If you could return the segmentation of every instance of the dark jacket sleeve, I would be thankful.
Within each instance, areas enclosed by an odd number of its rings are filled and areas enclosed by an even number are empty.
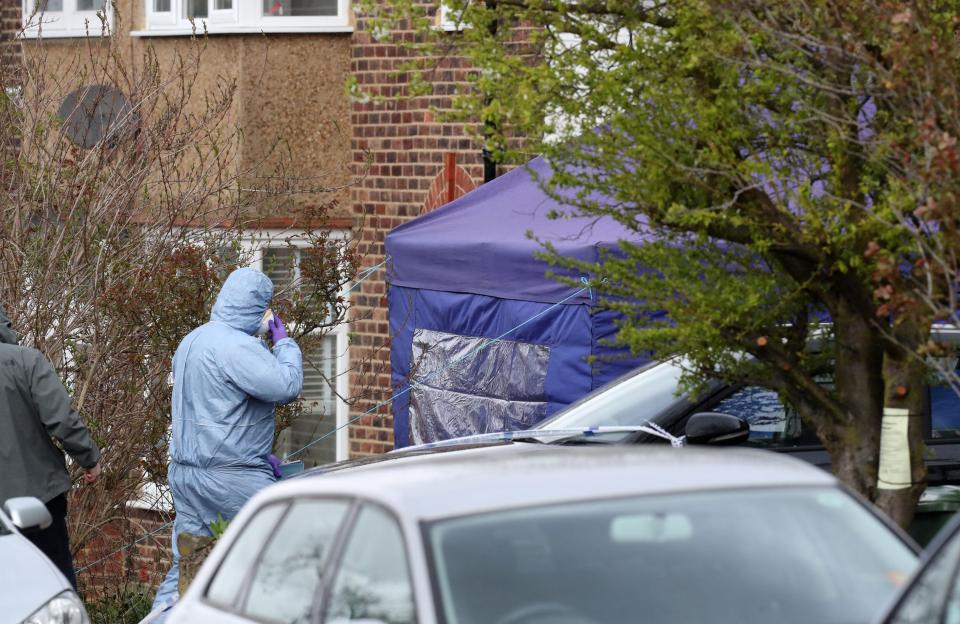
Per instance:
[[[37,414],[50,436],[58,440],[66,451],[84,468],[91,468],[97,464],[100,458],[100,450],[91,438],[88,430],[81,420],[77,411],[73,409],[70,396],[51,364],[41,353],[31,350],[33,353],[24,353],[27,359],[32,355],[33,363],[27,362],[30,379],[30,390]]]

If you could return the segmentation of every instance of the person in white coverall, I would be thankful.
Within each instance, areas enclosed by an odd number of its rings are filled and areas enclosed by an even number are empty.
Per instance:
[[[157,593],[153,606],[155,611],[176,600],[180,566],[175,536],[183,532],[211,536],[210,525],[220,517],[230,520],[253,494],[275,481],[278,475],[277,460],[271,454],[275,428],[274,405],[290,402],[299,396],[303,383],[302,354],[296,342],[288,337],[282,321],[275,317],[269,321],[268,333],[273,343],[272,353],[257,335],[273,295],[273,283],[264,273],[250,268],[240,268],[228,276],[213,307],[210,321],[191,332],[179,345],[173,359],[172,431],[168,477],[176,513],[173,530],[174,563]],[[154,622],[163,622],[165,613]]]

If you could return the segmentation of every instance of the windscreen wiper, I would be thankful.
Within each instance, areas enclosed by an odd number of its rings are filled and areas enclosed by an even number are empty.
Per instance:
[[[607,426],[563,429],[527,430],[507,433],[511,434],[507,439],[518,441],[536,442],[546,444],[563,444],[573,442],[589,443],[593,442],[602,443],[601,436],[619,433],[623,434],[644,433],[669,441],[674,447],[684,446],[684,439],[674,436],[658,425],[648,422],[647,424],[631,426]]]

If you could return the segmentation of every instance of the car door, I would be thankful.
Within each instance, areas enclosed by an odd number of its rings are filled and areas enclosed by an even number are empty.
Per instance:
[[[387,509],[371,503],[361,505],[344,545],[330,583],[326,589],[323,624],[415,624],[418,620],[415,605],[413,583],[407,546],[398,520]]]
[[[251,517],[207,584],[199,601],[188,605],[177,621],[234,624],[255,622],[263,624],[304,624],[317,621],[325,581],[352,506],[351,499],[305,497],[266,505]]]

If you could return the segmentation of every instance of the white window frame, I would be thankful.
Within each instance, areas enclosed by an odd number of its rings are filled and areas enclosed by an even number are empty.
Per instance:
[[[335,350],[336,355],[335,370],[335,393],[336,461],[346,460],[349,455],[349,427],[346,426],[350,418],[350,407],[346,400],[350,392],[349,382],[350,360],[349,329],[345,321],[336,325],[327,335],[336,337]],[[241,242],[241,254],[250,258],[248,266],[263,271],[263,250],[267,248],[288,248],[309,249],[309,241],[303,238],[303,232],[277,229],[265,229],[250,237],[244,238]],[[348,230],[332,230],[330,235],[332,239],[345,240],[351,236]],[[341,295],[347,302],[349,295],[349,285],[345,285],[341,290]]]
[[[228,10],[214,10],[216,0],[208,0],[208,18],[197,18],[192,24],[186,13],[187,0],[170,0],[171,12],[157,12],[153,10],[153,0],[144,0],[145,29],[130,32],[133,37],[178,36],[207,33],[213,35],[219,34],[266,33],[310,33],[335,32],[348,33],[353,31],[352,20],[349,9],[349,0],[337,0],[337,16],[271,16],[263,14],[263,0],[232,0],[233,8]]]
[[[457,20],[453,14],[453,10],[445,0],[441,0],[437,15],[438,27],[442,30],[448,32],[462,32],[467,26],[461,20]]]
[[[48,11],[34,13],[34,7],[39,0],[21,0],[22,21],[23,31],[21,37],[29,39],[50,38],[98,37],[103,34],[102,23],[95,10],[83,11],[77,10],[77,0],[62,0],[63,6],[63,11]],[[107,34],[111,33],[113,28],[113,14],[111,1],[107,0],[105,9],[107,21]]]

